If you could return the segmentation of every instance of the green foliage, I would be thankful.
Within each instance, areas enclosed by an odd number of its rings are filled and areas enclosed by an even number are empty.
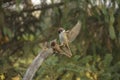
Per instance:
[[[10,36],[8,37],[12,37],[12,33],[10,29],[6,27],[4,27],[3,30],[4,34]]]
[[[109,25],[109,32],[111,39],[115,39],[116,37],[115,30],[113,26],[115,20],[114,17],[114,13],[112,7],[109,12],[110,12],[110,16]]]
[[[0,5],[0,80],[5,78],[5,80],[9,80],[15,77],[19,77],[21,78],[23,77],[26,70],[30,64],[37,55],[42,48],[43,46],[42,44],[47,41],[49,42],[50,41],[57,38],[58,40],[58,36],[57,31],[58,27],[64,27],[67,31],[67,29],[71,29],[76,23],[79,20],[83,21],[82,22],[82,27],[81,31],[76,40],[72,43],[70,45],[71,50],[73,55],[72,58],[69,58],[64,55],[59,54],[55,54],[47,58],[39,69],[34,77],[34,80],[120,80],[120,57],[119,59],[120,53],[120,10],[120,0],[110,0],[108,4],[110,5],[106,5],[107,0],[98,0],[98,4],[96,5],[97,0],[64,0],[62,5],[50,5],[48,9],[44,4],[42,9],[38,6],[34,6],[30,4],[30,0],[24,0],[26,1],[19,0],[15,0],[16,4],[13,0],[2,0],[0,4],[4,4],[2,6],[6,3],[10,5],[6,7],[1,7]],[[13,5],[13,3],[8,1],[12,1],[16,5],[15,9],[12,9],[9,6]],[[20,4],[24,4],[24,10],[20,9]],[[32,14],[37,13],[37,17]],[[116,9],[115,5],[119,6]],[[54,0],[51,1],[54,2]]]
[[[91,79],[96,80],[96,79],[101,80],[113,80],[114,78],[119,80],[120,76],[118,76],[119,72],[120,64],[119,64],[120,62],[116,63],[113,66],[112,64],[112,60],[113,58],[111,54],[106,54],[103,60],[99,57],[98,56],[96,60],[94,60],[96,59],[91,56],[87,56],[83,58],[80,58],[79,56],[79,60],[77,56],[74,56],[71,60],[67,61],[68,60],[64,59],[65,57],[61,56],[60,58],[62,57],[62,61],[61,59],[57,59],[60,57],[54,55],[50,57],[45,61],[43,65],[39,70],[39,72],[38,70],[36,77],[39,73],[39,77],[34,78],[37,79],[39,79],[44,78],[42,79],[47,80],[46,76],[47,77],[52,77],[53,80],[56,80],[59,76],[60,74],[64,74],[61,78],[61,80],[64,80],[65,77],[64,76],[65,75],[68,75],[68,73],[64,73],[64,71],[70,72],[69,73],[69,77],[70,77],[70,73],[72,73],[80,77],[80,79],[86,80],[90,79],[91,80]],[[91,62],[92,60],[92,64]]]
[[[110,67],[112,60],[112,55],[110,54],[106,54],[105,59],[103,61],[104,66],[107,70],[108,67]]]

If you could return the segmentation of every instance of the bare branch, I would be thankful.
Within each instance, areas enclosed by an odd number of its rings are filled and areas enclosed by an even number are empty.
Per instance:
[[[38,6],[40,5],[36,6],[35,6],[31,8],[26,8],[19,12],[19,13],[15,11],[9,11],[13,14],[19,15],[25,12],[32,12],[40,10],[44,10],[56,7],[59,7],[63,5],[65,3],[62,2],[60,3],[56,3],[43,6]]]
[[[47,48],[49,49],[45,49],[41,51],[33,61],[32,63],[27,70],[23,78],[23,80],[32,80],[33,78],[33,77],[38,69],[45,59],[53,53],[53,49],[51,48]]]
[[[65,55],[63,50],[62,50],[60,45],[56,43],[58,42],[56,40],[52,40],[50,44],[44,43],[46,44],[42,47],[45,47],[37,56],[33,61],[32,63],[27,70],[23,78],[23,80],[32,80],[33,78],[33,77],[38,69],[42,64],[45,59],[49,56],[53,54],[54,52],[59,53],[67,56],[68,57],[66,54]],[[73,40],[72,38],[72,41],[76,38],[78,34],[80,31],[81,26],[81,22],[78,21],[78,22],[72,30],[76,30],[78,29],[77,33],[73,33],[73,31],[72,31],[71,35],[72,33],[75,34],[75,36]],[[76,29],[76,27],[80,27],[78,28]]]
[[[64,4],[62,1],[61,3],[57,3],[48,5],[42,6],[44,7],[39,7],[31,9],[26,9],[21,12],[31,12],[39,10],[43,10],[52,8],[57,7],[58,7]]]

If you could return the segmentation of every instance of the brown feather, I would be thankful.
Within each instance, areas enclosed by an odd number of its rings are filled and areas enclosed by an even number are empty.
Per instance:
[[[65,32],[67,33],[69,42],[72,42],[74,39],[75,41],[75,39],[78,35],[81,29],[81,21],[78,21],[76,25],[69,31]]]

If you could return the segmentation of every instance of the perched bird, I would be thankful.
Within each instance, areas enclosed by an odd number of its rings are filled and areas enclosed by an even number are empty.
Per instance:
[[[66,29],[60,28],[58,30],[59,35],[60,45],[62,49],[62,51],[63,49],[66,54],[65,55],[69,57],[73,56],[72,55],[69,45],[69,40],[68,39],[67,32],[64,30]]]
[[[60,47],[57,43],[56,39],[50,42],[52,48],[54,52],[59,53],[63,52],[62,51]]]
[[[63,49],[66,54],[65,55],[69,57],[73,56],[72,55],[69,45],[70,41],[71,42],[76,38],[80,31],[81,27],[81,21],[78,21],[76,25],[70,30],[65,31],[65,29],[63,28],[59,28],[58,30],[60,43],[62,48],[62,51]]]

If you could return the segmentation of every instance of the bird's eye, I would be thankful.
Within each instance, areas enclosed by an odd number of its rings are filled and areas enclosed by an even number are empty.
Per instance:
[[[59,30],[58,33],[61,33],[62,31],[63,30]]]
[[[60,31],[59,29],[58,33],[62,32]]]

